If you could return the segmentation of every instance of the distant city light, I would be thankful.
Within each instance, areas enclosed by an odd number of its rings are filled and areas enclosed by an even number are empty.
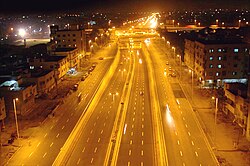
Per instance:
[[[24,29],[19,29],[18,33],[20,37],[21,36],[23,38],[25,36],[26,32]]]

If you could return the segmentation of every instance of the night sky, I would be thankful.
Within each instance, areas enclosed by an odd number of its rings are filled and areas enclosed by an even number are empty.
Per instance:
[[[98,11],[96,10],[108,12],[109,11],[160,11],[164,10],[185,9],[197,9],[220,8],[232,8],[234,9],[239,8],[250,9],[250,0],[0,0],[0,13],[5,14],[20,13],[40,13],[64,11]]]

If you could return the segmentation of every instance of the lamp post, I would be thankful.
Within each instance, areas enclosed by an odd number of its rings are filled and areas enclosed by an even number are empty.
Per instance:
[[[193,102],[193,70],[191,69],[189,69],[189,73],[191,73],[191,96]]]
[[[214,131],[214,143],[216,147],[216,131],[217,119],[218,105],[218,98],[213,96],[212,99],[214,100],[215,98],[215,112],[214,125],[215,126]]]
[[[112,94],[112,102],[116,101],[115,100],[115,96],[118,96],[119,93],[118,92],[114,93],[111,93],[110,91],[109,95],[111,96]]]
[[[19,130],[18,125],[17,114],[16,105],[16,101],[18,101],[18,98],[14,98],[16,99],[13,99],[14,112],[15,118],[16,128],[17,132],[16,130],[17,134],[17,138],[19,139]]]

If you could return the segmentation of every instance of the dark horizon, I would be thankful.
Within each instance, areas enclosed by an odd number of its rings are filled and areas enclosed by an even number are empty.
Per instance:
[[[84,11],[89,12],[93,11],[108,12],[122,12],[145,11],[150,11],[154,12],[159,11],[169,11],[185,9],[190,10],[203,10],[213,8],[245,9],[249,9],[250,5],[250,0],[241,0],[241,2],[234,0],[227,0],[227,2],[220,0],[205,0],[201,1],[197,0],[181,0],[177,1],[173,0],[166,0],[168,1],[160,0],[153,1],[147,0],[138,0],[130,1],[122,0],[118,1],[110,0],[102,1],[104,0],[72,0],[68,1],[64,0],[44,0],[41,2],[37,2],[29,0],[19,1],[15,2],[6,0],[2,0],[0,8],[0,14],[38,14],[42,14],[60,12],[72,12],[77,11],[75,12]]]

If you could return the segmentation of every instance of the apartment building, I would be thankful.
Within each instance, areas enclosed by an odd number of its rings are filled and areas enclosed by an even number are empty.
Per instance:
[[[31,70],[34,69],[38,69],[53,70],[55,75],[55,78],[57,82],[69,71],[69,58],[66,57],[68,56],[47,56],[43,58],[38,58],[30,59],[29,64]]]
[[[204,86],[212,86],[210,85],[218,86],[222,86],[224,82],[242,82],[246,83],[247,79],[246,80],[249,62],[249,45],[241,41],[214,40],[198,39],[193,40],[185,39],[185,52],[184,59],[189,68],[193,69],[195,74],[200,82]]]
[[[56,44],[56,48],[78,48],[80,54],[85,55],[86,47],[86,37],[85,32],[83,29],[79,29],[79,26],[77,25],[70,25],[68,29],[59,30],[59,26],[55,25],[56,26],[50,26],[51,35],[50,33],[50,35],[51,41],[55,43]]]

